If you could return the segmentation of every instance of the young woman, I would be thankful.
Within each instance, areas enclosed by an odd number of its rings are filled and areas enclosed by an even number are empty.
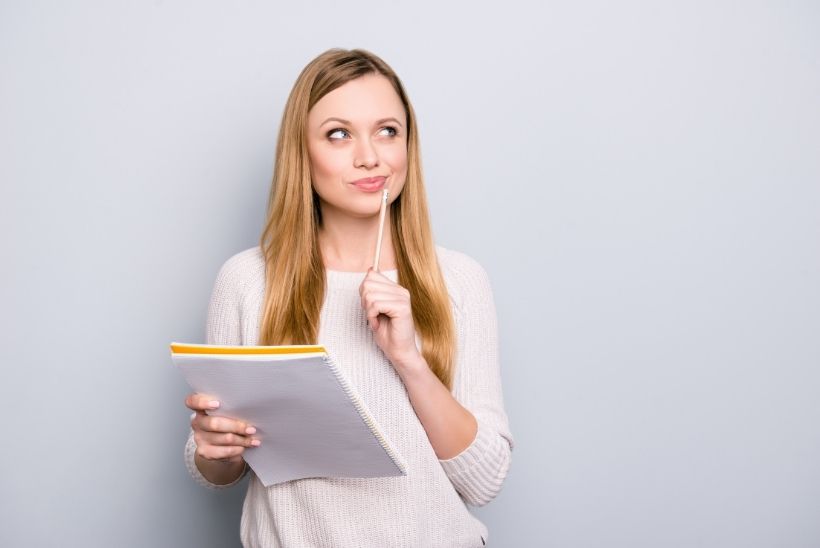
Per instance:
[[[418,130],[414,112],[399,78],[386,63],[368,51],[332,49],[318,56],[302,71],[287,101],[280,129],[268,216],[260,245],[229,258],[218,274],[208,312],[207,343],[229,345],[324,344],[353,384],[408,466],[407,476],[379,478],[307,478],[264,487],[243,462],[244,449],[260,445],[253,425],[205,414],[219,405],[211,395],[190,394],[185,404],[194,411],[185,459],[193,478],[211,488],[226,488],[251,475],[240,524],[243,545],[271,547],[474,547],[484,545],[488,530],[465,507],[485,505],[499,492],[510,465],[513,442],[502,400],[494,303],[486,272],[468,256],[433,245],[419,155]],[[390,190],[379,269],[371,268],[378,230],[382,188]]]

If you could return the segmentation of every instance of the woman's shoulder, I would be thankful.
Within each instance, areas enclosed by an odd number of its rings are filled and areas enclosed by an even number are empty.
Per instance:
[[[435,247],[438,260],[444,274],[449,274],[453,276],[467,277],[486,276],[486,271],[478,261],[465,253],[436,245]]]
[[[239,252],[228,258],[222,265],[217,276],[217,284],[226,284],[238,289],[252,285],[257,285],[260,281],[264,284],[265,265],[260,246],[256,246]]]
[[[241,251],[233,255],[226,260],[223,266],[234,269],[245,270],[256,269],[264,266],[264,259],[260,246],[256,246],[251,248]]]
[[[460,305],[467,296],[479,297],[491,296],[491,291],[488,274],[482,265],[472,257],[462,252],[436,245],[435,249],[440,267],[452,299],[456,305]]]

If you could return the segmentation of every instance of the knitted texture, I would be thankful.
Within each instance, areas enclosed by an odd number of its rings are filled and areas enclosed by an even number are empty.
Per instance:
[[[482,266],[466,255],[437,246],[437,254],[452,302],[458,342],[452,395],[477,418],[478,431],[473,443],[458,455],[446,460],[438,459],[411,404],[402,381],[374,341],[362,309],[358,290],[365,273],[327,271],[326,293],[320,316],[319,340],[343,370],[409,468],[406,476],[382,478],[307,478],[264,487],[247,465],[243,474],[250,477],[239,531],[244,547],[413,547],[470,548],[483,546],[488,535],[486,527],[465,507],[488,504],[500,490],[510,465],[513,441],[503,404],[498,353],[496,313],[489,280]],[[208,344],[257,345],[265,279],[264,260],[258,247],[238,253],[225,262],[217,277],[208,310],[207,337]],[[193,463],[196,447],[191,434],[185,447],[186,466],[194,479],[208,488],[228,488],[209,483]],[[396,270],[381,272],[395,282]]]

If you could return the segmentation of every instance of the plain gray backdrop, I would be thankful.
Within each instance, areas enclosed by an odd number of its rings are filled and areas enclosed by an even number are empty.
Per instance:
[[[820,44],[820,9],[816,2],[505,2],[489,4],[433,2],[99,2],[0,2],[0,135],[1,321],[0,546],[236,546],[244,485],[218,494],[199,487],[188,477],[181,458],[190,413],[182,406],[187,387],[169,360],[169,341],[202,341],[207,303],[218,267],[231,255],[256,244],[262,227],[280,117],[291,86],[305,63],[329,47],[364,47],[383,57],[401,76],[419,117],[423,159],[437,242],[474,256],[489,271],[498,307],[505,400],[516,442],[511,472],[499,497],[475,513],[488,524],[493,547],[820,547]]]

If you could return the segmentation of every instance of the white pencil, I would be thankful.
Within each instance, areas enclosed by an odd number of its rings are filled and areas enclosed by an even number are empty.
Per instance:
[[[379,264],[382,242],[383,236],[384,224],[389,193],[388,189],[384,189],[380,209],[379,227],[376,246],[375,255],[373,263],[373,268],[377,273],[379,270]]]

